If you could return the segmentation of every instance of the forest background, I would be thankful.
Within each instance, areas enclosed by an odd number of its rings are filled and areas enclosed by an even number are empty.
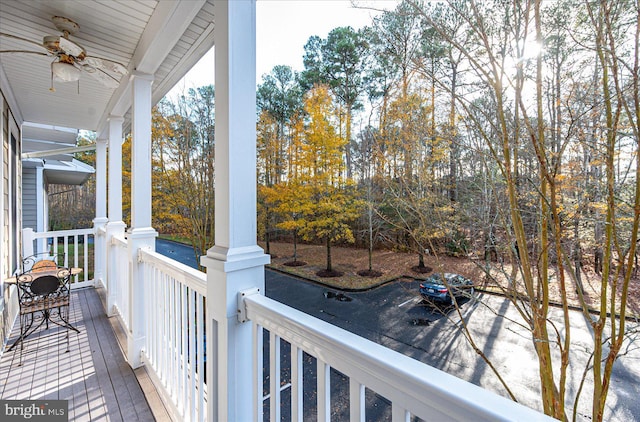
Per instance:
[[[374,252],[388,250],[413,253],[415,271],[451,270],[451,257],[473,273],[475,281],[505,294],[520,310],[540,362],[541,399],[545,413],[568,420],[576,396],[567,397],[566,382],[571,347],[568,311],[573,304],[591,321],[593,331],[592,358],[582,381],[591,383],[592,419],[603,420],[611,367],[632,333],[625,324],[630,294],[638,289],[636,249],[640,214],[639,139],[640,116],[639,69],[640,4],[631,0],[603,1],[577,0],[502,2],[447,1],[443,2],[402,1],[395,10],[384,12],[364,28],[337,27],[324,38],[312,36],[305,46],[302,73],[282,64],[263,77],[257,91],[258,233],[268,254],[274,242],[288,242],[291,252],[278,264],[303,267],[308,256],[298,257],[298,244],[322,245],[324,265],[312,272],[327,279],[344,275],[333,264],[333,249],[348,246],[368,256],[361,282],[390,275],[374,258]],[[190,239],[197,255],[210,248],[214,240],[215,144],[215,91],[212,85],[189,90],[173,101],[163,100],[153,112],[153,225],[158,231]],[[130,199],[128,145],[123,147],[123,206],[127,211]],[[564,310],[565,326],[550,326],[547,309],[554,302]],[[72,216],[77,224],[88,226],[93,216],[87,206],[87,216]],[[55,194],[61,204],[76,192]],[[70,223],[56,219],[51,228],[65,228]],[[69,214],[52,212],[60,220]]]

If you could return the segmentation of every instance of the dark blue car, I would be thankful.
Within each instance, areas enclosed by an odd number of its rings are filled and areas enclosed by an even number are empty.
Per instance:
[[[419,290],[422,297],[428,301],[442,302],[449,304],[453,302],[447,286],[448,285],[456,299],[463,298],[471,298],[474,293],[474,286],[472,281],[460,275],[451,273],[435,273],[422,282]],[[446,283],[442,280],[443,274],[446,280]]]

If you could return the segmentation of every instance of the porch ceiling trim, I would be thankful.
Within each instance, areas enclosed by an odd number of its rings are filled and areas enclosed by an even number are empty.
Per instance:
[[[21,155],[22,159],[39,158],[63,154],[70,154],[94,150],[95,150],[97,145],[93,144],[79,147],[59,148],[50,150],[38,151],[24,153]]]

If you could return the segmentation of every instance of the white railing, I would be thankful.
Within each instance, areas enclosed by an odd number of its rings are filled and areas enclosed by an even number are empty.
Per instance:
[[[207,389],[205,381],[206,344],[205,322],[206,274],[152,251],[141,249],[138,255],[143,264],[145,301],[146,340],[143,352],[143,359],[148,371],[163,388],[163,394],[180,420],[203,421],[207,419]]]
[[[113,295],[114,297],[114,312],[119,318],[122,326],[126,333],[129,331],[130,306],[130,292],[129,288],[130,284],[130,273],[129,269],[130,263],[127,240],[123,237],[113,235],[111,239],[110,252],[113,256],[112,263],[117,263],[108,270],[116,273],[109,279],[115,281],[114,285],[108,287],[114,289]]]
[[[95,244],[94,243],[95,237],[93,228],[82,229],[40,232],[36,232],[31,229],[23,229],[23,257],[25,258],[34,254],[49,253],[53,255],[58,254],[64,254],[64,266],[69,267],[78,267],[84,269],[81,273],[72,277],[71,284],[71,288],[78,288],[93,285],[94,265],[93,253]]]
[[[257,421],[263,421],[263,401],[268,399],[269,421],[280,421],[283,402],[280,397],[286,389],[291,405],[291,421],[303,421],[303,382],[306,390],[310,384],[317,391],[317,421],[329,421],[331,416],[331,388],[330,383],[332,368],[348,378],[349,416],[351,421],[365,421],[365,389],[371,390],[391,403],[392,421],[408,421],[414,416],[426,421],[500,421],[504,420],[545,421],[555,420],[540,413],[368,340],[258,294],[245,296],[246,317],[253,322],[254,355],[256,372],[254,392],[259,399],[253,405]],[[303,352],[315,358],[317,379],[305,382],[303,374]],[[263,369],[263,330],[269,330],[269,361],[268,373]],[[280,351],[284,341],[290,352],[290,371],[281,371],[283,360]],[[262,392],[268,384],[268,395]],[[314,394],[304,394],[310,398]]]

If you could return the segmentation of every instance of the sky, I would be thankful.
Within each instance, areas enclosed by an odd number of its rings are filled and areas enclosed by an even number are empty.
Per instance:
[[[304,47],[310,36],[315,35],[325,38],[332,29],[342,26],[350,26],[357,29],[372,23],[373,16],[381,12],[374,10],[393,9],[399,1],[393,0],[356,0],[359,6],[369,7],[367,9],[353,8],[349,0],[256,0],[256,45],[257,49],[256,66],[257,84],[261,83],[263,74],[269,74],[275,65],[288,65],[297,71],[303,70],[303,59]],[[212,50],[204,56],[174,89],[182,92],[185,88],[196,87],[213,84],[214,55]]]

